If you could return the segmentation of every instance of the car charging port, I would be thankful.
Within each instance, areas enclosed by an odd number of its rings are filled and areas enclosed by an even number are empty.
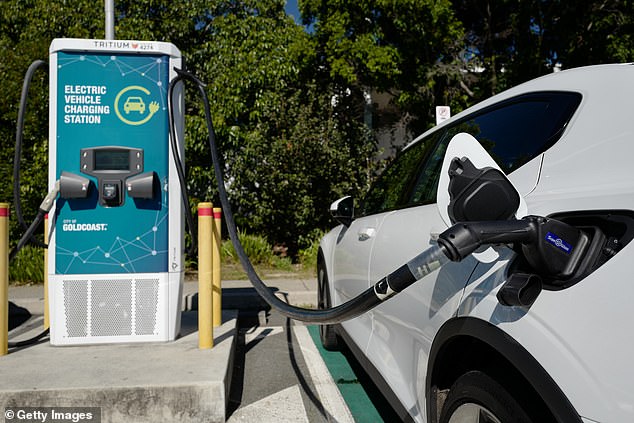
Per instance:
[[[524,266],[509,273],[509,279],[501,289],[498,298],[502,305],[530,307],[538,296],[542,288],[542,278],[552,281],[560,281],[564,284],[578,276],[585,274],[603,248],[606,236],[597,228],[581,229],[558,220],[539,216],[528,216],[522,219],[515,220],[468,222],[457,223],[439,236],[438,243],[452,261],[460,261],[483,245],[502,244],[512,244],[522,258]]]
[[[619,210],[617,211],[600,211],[578,212],[552,215],[550,218],[564,223],[584,233],[589,241],[582,258],[574,272],[567,276],[549,274],[545,272],[539,272],[539,268],[529,262],[522,251],[518,249],[518,256],[511,265],[509,272],[509,277],[517,273],[537,273],[542,277],[543,289],[550,290],[559,290],[571,287],[589,275],[613,257],[634,238],[634,212]]]

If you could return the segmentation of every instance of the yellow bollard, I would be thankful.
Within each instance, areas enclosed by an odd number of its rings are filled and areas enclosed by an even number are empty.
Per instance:
[[[198,208],[198,276],[199,280],[198,299],[198,317],[199,339],[199,349],[209,349],[213,347],[212,305],[212,236],[213,216],[211,203],[199,203]]]
[[[213,293],[212,297],[213,311],[213,326],[218,328],[222,323],[222,302],[221,279],[221,218],[222,214],[220,208],[213,208],[213,219],[214,217],[212,236],[212,275]]]
[[[9,253],[8,249],[9,243],[9,224],[9,205],[6,203],[0,203],[0,316],[0,356],[8,354],[8,278],[9,268],[8,270],[9,261],[8,257]]]
[[[49,312],[48,282],[48,249],[44,248],[44,272],[43,276],[44,288],[44,328],[47,329],[50,327]],[[46,214],[44,220],[44,243],[48,244],[49,225],[48,214]]]

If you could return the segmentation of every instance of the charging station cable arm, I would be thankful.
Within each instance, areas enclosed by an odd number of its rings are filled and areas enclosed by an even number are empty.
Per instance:
[[[189,255],[195,255],[197,246],[197,233],[192,212],[189,203],[187,185],[185,181],[185,171],[183,163],[181,159],[178,147],[176,130],[174,120],[173,105],[173,94],[176,84],[184,79],[179,69],[174,69],[178,76],[170,81],[168,88],[168,93],[167,97],[168,103],[168,120],[170,135],[170,145],[179,183],[181,187],[181,197],[183,204],[186,223],[190,233],[191,239],[190,247],[188,250]]]
[[[16,129],[16,140],[14,153],[13,174],[14,196],[14,206],[18,222],[25,232],[15,248],[11,250],[9,257],[9,261],[13,260],[21,248],[29,241],[46,249],[46,244],[41,242],[34,237],[34,233],[50,209],[59,191],[59,181],[56,181],[53,191],[46,196],[39,209],[37,215],[29,227],[27,226],[22,213],[21,202],[20,174],[24,127],[24,122],[25,118],[28,94],[34,73],[40,68],[48,71],[48,65],[45,61],[39,60],[34,60],[27,70],[23,84],[20,101]],[[29,339],[13,342],[8,342],[8,348],[18,348],[30,345],[38,341],[49,334],[49,328]],[[51,201],[51,194],[53,197]]]

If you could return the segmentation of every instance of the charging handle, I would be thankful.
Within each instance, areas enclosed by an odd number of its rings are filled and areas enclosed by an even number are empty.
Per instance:
[[[62,170],[59,181],[59,191],[61,198],[68,199],[86,198],[89,193],[90,183],[90,179]]]
[[[130,198],[146,199],[150,199],[154,198],[154,194],[158,185],[158,178],[155,172],[151,171],[152,172],[147,172],[127,178],[125,182],[127,194]]]
[[[438,243],[452,261],[460,261],[483,245],[504,244],[515,244],[520,248],[515,248],[526,259],[532,270],[531,275],[517,274],[511,276],[498,295],[499,302],[506,305],[531,306],[541,291],[542,284],[540,276],[565,280],[572,278],[578,273],[584,258],[589,252],[590,236],[580,229],[557,220],[538,216],[529,216],[519,220],[468,222],[458,223],[439,235]]]

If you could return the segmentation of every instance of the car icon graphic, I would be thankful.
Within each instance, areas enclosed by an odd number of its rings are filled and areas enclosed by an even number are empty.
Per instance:
[[[145,104],[141,97],[136,96],[132,96],[127,98],[124,104],[124,110],[127,115],[132,111],[137,111],[141,114],[144,114],[145,110]]]

